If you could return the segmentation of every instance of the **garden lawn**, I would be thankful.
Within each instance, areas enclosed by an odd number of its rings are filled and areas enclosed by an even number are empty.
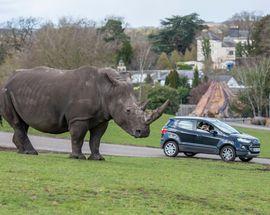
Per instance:
[[[236,162],[228,163],[218,161],[183,158],[170,159],[164,158],[146,158],[106,157],[106,162],[67,159],[67,155],[59,154],[41,154],[37,156],[20,155],[14,152],[0,152],[0,179],[1,183],[0,190],[0,214],[111,214],[218,214],[270,214],[270,167],[266,166]]]
[[[159,147],[160,139],[161,135],[160,132],[162,127],[163,127],[170,117],[174,117],[170,115],[163,114],[158,120],[151,124],[151,132],[149,137],[145,138],[135,138],[131,136],[121,129],[115,122],[111,120],[109,126],[102,139],[102,142],[118,144],[134,145],[143,146],[155,147]],[[270,131],[260,130],[245,128],[240,128],[239,126],[238,130],[242,132],[247,133],[256,137],[260,139],[261,143],[261,157],[265,157],[270,158]],[[34,129],[30,128],[29,133],[32,134],[42,136],[46,136],[62,138],[70,138],[69,133],[65,133],[57,135],[46,134],[38,131]],[[0,131],[4,131],[11,132],[13,131],[11,127],[4,121],[2,129],[0,126]],[[89,139],[88,135],[86,139]]]

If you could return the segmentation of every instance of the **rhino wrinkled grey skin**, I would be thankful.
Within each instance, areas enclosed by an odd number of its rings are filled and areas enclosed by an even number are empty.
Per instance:
[[[119,73],[112,69],[108,68],[98,69],[94,67],[83,67],[73,70],[61,70],[44,67],[36,67],[38,68],[17,70],[9,79],[1,90],[0,95],[0,113],[7,122],[11,125],[14,130],[13,141],[17,148],[19,153],[30,154],[38,154],[32,145],[27,135],[29,126],[43,132],[57,134],[69,131],[71,136],[72,149],[71,158],[82,159],[86,159],[81,150],[86,133],[90,130],[90,139],[89,143],[91,152],[89,159],[98,160],[104,160],[99,151],[100,140],[107,128],[109,120],[113,119],[121,128],[134,137],[147,137],[150,132],[149,125],[155,120],[160,117],[170,102],[167,101],[159,108],[149,113],[144,112],[146,104],[138,105],[134,93],[131,83],[127,82]]]

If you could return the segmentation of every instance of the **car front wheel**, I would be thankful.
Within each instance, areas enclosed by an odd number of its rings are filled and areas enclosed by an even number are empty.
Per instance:
[[[196,155],[196,153],[188,152],[184,152],[184,154],[188,157],[192,157]]]
[[[177,155],[179,152],[178,144],[176,142],[172,141],[169,141],[165,143],[164,148],[164,154],[169,157],[173,157],[177,156]]]
[[[235,149],[231,146],[227,145],[228,146],[224,146],[220,151],[220,156],[223,161],[227,162],[234,161],[236,157]]]
[[[248,162],[252,160],[254,158],[250,157],[252,158],[243,157],[239,157],[240,160],[244,162]]]

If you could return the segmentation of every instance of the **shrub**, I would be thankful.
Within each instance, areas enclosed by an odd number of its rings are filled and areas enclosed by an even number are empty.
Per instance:
[[[191,70],[194,68],[190,65],[184,64],[183,63],[179,63],[177,66],[178,69],[181,70]]]
[[[210,82],[202,82],[202,83],[197,86],[198,87],[193,88],[190,92],[190,94],[188,98],[188,103],[191,104],[197,104],[201,98],[206,92],[208,89],[210,85]]]
[[[179,100],[179,95],[177,90],[167,86],[159,86],[157,85],[154,87],[149,91],[148,98],[150,101],[148,105],[148,108],[152,110],[157,108],[159,107],[168,99],[170,100],[170,104],[169,106],[165,111],[165,113],[170,114],[174,114],[177,112],[179,105],[180,101]]]

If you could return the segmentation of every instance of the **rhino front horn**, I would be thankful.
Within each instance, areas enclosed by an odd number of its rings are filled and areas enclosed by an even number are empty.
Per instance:
[[[151,113],[149,115],[146,120],[146,123],[149,124],[150,124],[159,118],[163,113],[167,107],[170,103],[170,102],[168,99],[163,105],[156,109]]]

